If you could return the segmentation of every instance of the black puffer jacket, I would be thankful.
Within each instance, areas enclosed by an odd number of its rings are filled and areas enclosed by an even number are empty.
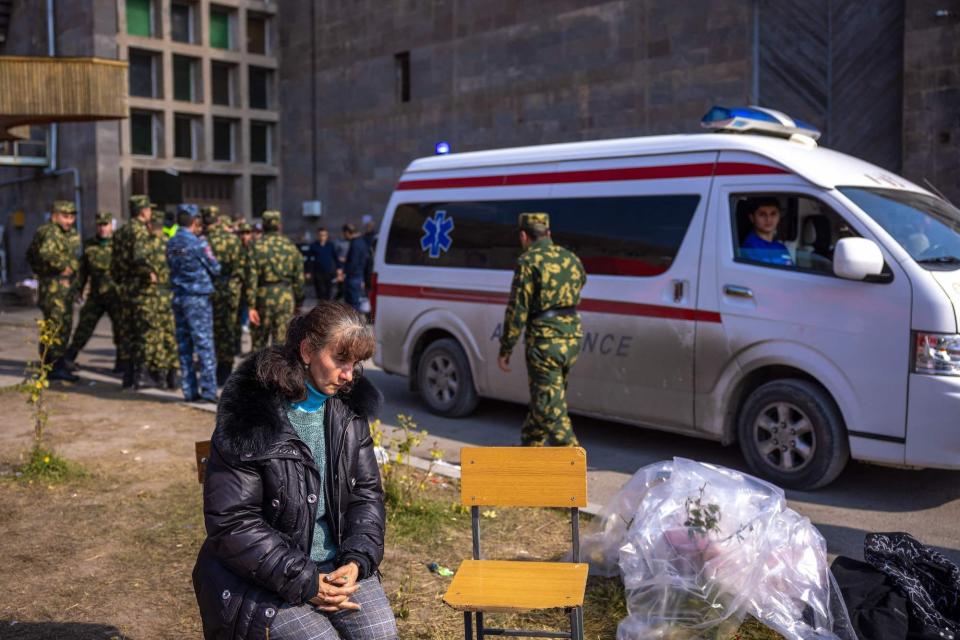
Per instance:
[[[281,603],[300,604],[316,596],[318,589],[319,568],[309,557],[321,484],[319,474],[307,445],[299,439],[286,417],[286,404],[280,396],[262,384],[256,374],[257,354],[243,362],[227,383],[220,400],[204,488],[204,512],[207,535],[192,575],[206,638],[240,639],[263,638]],[[382,489],[368,422],[377,413],[383,397],[372,384],[361,377],[346,396],[329,398],[325,406],[327,464],[325,483],[326,516],[331,533],[338,546],[337,566],[352,560],[359,564],[361,580],[377,572],[383,556],[385,520]]]

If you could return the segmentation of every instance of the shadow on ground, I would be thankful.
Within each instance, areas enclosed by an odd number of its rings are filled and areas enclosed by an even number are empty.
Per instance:
[[[5,620],[0,620],[0,638],[7,640],[131,640],[130,636],[124,636],[115,626],[92,623],[66,622],[25,622]]]

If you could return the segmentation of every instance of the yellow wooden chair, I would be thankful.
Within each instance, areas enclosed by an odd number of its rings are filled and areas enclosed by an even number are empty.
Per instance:
[[[583,640],[583,603],[589,565],[580,562],[579,537],[579,509],[587,504],[586,479],[586,452],[581,448],[490,447],[461,449],[461,503],[471,508],[473,548],[473,559],[463,560],[442,600],[448,605],[464,613],[464,633],[467,640],[472,640],[475,616],[476,639],[481,640],[486,636],[565,638]],[[481,560],[480,531],[480,507],[553,507],[570,509],[573,563]],[[484,612],[519,612],[562,607],[567,612],[570,622],[570,632],[555,632],[484,627]]]

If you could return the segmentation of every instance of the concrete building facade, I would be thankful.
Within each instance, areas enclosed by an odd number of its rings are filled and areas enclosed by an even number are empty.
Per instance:
[[[127,219],[126,200],[133,193],[149,193],[153,200],[168,210],[180,201],[219,205],[224,212],[249,218],[266,208],[278,206],[278,128],[276,2],[256,0],[54,0],[54,37],[57,56],[95,56],[128,61],[130,117],[122,121],[91,124],[62,124],[57,127],[56,167],[77,169],[81,199],[81,227],[91,231],[96,210],[109,210],[121,220]],[[7,281],[14,281],[30,274],[22,255],[54,199],[73,199],[74,187],[72,173],[51,178],[42,167],[0,166],[0,225],[4,226],[4,247],[8,262]],[[29,0],[8,0],[8,24],[0,55],[48,55],[46,3]],[[52,149],[51,132],[42,127],[35,132],[42,148]]]
[[[920,182],[927,177],[949,196],[960,201],[960,170],[956,128],[960,119],[960,91],[956,8],[930,0],[727,0],[683,2],[668,0],[558,0],[525,2],[442,0],[396,3],[317,1],[297,12],[278,13],[282,50],[280,64],[282,201],[289,231],[308,227],[315,222],[299,215],[304,201],[321,201],[323,225],[335,227],[369,213],[379,218],[401,171],[414,158],[431,154],[437,141],[450,142],[453,152],[590,139],[699,131],[699,120],[711,105],[762,104],[814,123],[823,130],[823,145],[865,158]]]
[[[107,208],[125,219],[124,202],[132,192],[146,191],[162,205],[189,200],[249,217],[268,207],[282,207],[287,231],[298,238],[321,223],[333,229],[369,213],[378,220],[401,171],[414,158],[432,153],[436,142],[447,141],[454,152],[578,140],[699,131],[699,120],[711,105],[763,104],[811,122],[823,129],[823,144],[867,159],[922,183],[928,181],[957,202],[960,194],[960,9],[939,0],[728,0],[677,2],[670,0],[418,0],[414,2],[310,0],[56,0],[56,54],[116,58],[130,62],[130,120],[59,126],[57,166],[78,169],[84,226],[91,230],[94,211]],[[22,252],[52,199],[73,196],[72,176],[45,177],[42,168],[0,168],[0,185],[24,178],[35,178],[0,188],[0,214],[12,279],[26,276]],[[0,0],[6,32],[0,43],[0,55],[48,55],[45,2],[31,0]],[[42,148],[47,133],[36,132]]]

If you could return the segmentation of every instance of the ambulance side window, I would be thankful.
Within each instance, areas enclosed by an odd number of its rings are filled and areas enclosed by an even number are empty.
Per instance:
[[[838,240],[845,237],[859,237],[858,233],[832,208],[815,198],[798,194],[772,193],[752,193],[732,195],[730,203],[734,257],[737,262],[755,264],[773,268],[788,269],[824,275],[833,275],[833,252]]]
[[[588,274],[599,275],[648,277],[665,273],[673,263],[700,202],[698,193],[648,196],[445,202],[400,204],[395,210],[386,246],[386,263],[402,265],[483,269],[513,270],[521,250],[517,230],[518,215],[522,212],[545,212],[549,214],[553,241],[571,250],[579,256]]]

